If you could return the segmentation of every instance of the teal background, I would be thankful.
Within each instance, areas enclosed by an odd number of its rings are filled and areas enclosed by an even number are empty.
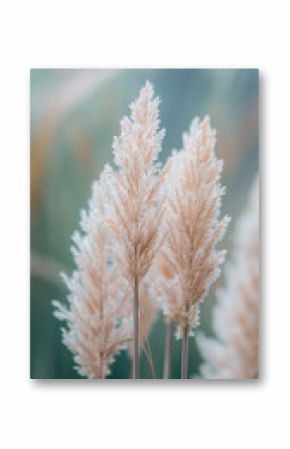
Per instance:
[[[226,70],[178,69],[164,70],[70,70],[36,69],[31,71],[31,287],[31,355],[31,378],[80,378],[73,367],[72,356],[61,342],[60,322],[53,317],[51,302],[54,298],[65,302],[66,290],[59,277],[59,271],[72,272],[73,263],[70,251],[72,233],[78,226],[80,209],[87,207],[92,181],[97,178],[105,163],[112,161],[112,137],[119,134],[119,120],[129,113],[128,106],[138,95],[140,89],[147,79],[153,83],[156,93],[161,99],[160,112],[161,126],[167,129],[160,160],[164,162],[173,148],[181,148],[181,133],[186,130],[194,116],[210,115],[212,126],[217,129],[217,155],[224,160],[223,184],[227,186],[227,193],[223,200],[222,213],[232,215],[232,223],[222,244],[231,254],[233,229],[236,220],[245,203],[248,190],[259,165],[259,129],[258,122],[259,78],[258,69]],[[150,335],[150,344],[158,377],[162,377],[165,330],[161,316],[155,324]],[[211,335],[211,316],[215,298],[215,290],[223,281],[222,276],[213,287],[201,307],[201,323],[199,329]],[[130,361],[124,351],[118,357],[111,374],[112,378],[130,378]],[[200,357],[193,338],[190,338],[189,374],[194,377],[198,375]],[[180,342],[175,340],[173,355],[173,378],[180,378]],[[141,372],[143,378],[151,378],[151,373],[142,355]]]

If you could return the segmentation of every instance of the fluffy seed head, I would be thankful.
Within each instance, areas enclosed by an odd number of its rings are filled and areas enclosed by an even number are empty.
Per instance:
[[[203,335],[198,335],[198,345],[204,359],[201,369],[203,377],[211,379],[249,379],[258,377],[259,369],[259,360],[258,356],[259,344],[259,191],[258,178],[256,178],[253,185],[246,210],[238,221],[235,236],[235,250],[233,260],[228,266],[226,272],[226,286],[218,292],[218,302],[215,308],[213,318],[213,326],[216,338],[208,338]]]
[[[215,131],[211,129],[208,116],[201,123],[198,119],[194,119],[190,127],[189,133],[183,135],[183,149],[179,152],[173,153],[166,186],[168,190],[167,201],[168,209],[166,219],[166,239],[159,259],[155,267],[157,271],[156,278],[156,290],[162,302],[164,311],[168,318],[177,320],[179,335],[189,332],[198,324],[199,304],[205,296],[210,286],[220,274],[220,266],[224,259],[225,252],[215,250],[216,245],[223,236],[229,221],[228,216],[219,221],[219,216],[221,200],[224,190],[221,186],[220,179],[222,168],[222,162],[215,157]]]
[[[91,378],[105,378],[110,372],[110,366],[114,360],[114,356],[132,340],[132,331],[129,318],[130,308],[128,301],[128,285],[121,277],[118,269],[112,258],[112,251],[113,239],[106,223],[106,209],[108,201],[108,178],[110,174],[109,169],[105,169],[99,181],[94,184],[92,197],[90,201],[88,214],[83,211],[81,222],[81,233],[76,233],[73,238],[74,242],[73,252],[76,268],[71,278],[63,276],[69,291],[67,307],[58,302],[54,302],[56,317],[66,322],[66,327],[62,329],[64,344],[73,352],[77,370],[81,375]]]
[[[153,98],[153,87],[148,81],[140,92],[139,98],[131,106],[131,118],[125,117],[121,122],[121,136],[114,139],[114,161],[117,168],[113,176],[113,185],[109,224],[116,238],[115,256],[124,275],[131,285],[136,278],[139,282],[145,277],[160,246],[162,237],[160,232],[163,213],[161,186],[165,176],[165,170],[160,174],[160,165],[156,161],[161,148],[161,144],[165,131],[158,131],[159,125],[159,98]]]

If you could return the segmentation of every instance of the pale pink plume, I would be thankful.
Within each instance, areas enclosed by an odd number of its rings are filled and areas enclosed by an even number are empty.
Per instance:
[[[199,305],[206,295],[209,288],[220,274],[220,266],[224,259],[225,251],[216,251],[216,245],[223,236],[229,221],[228,217],[219,220],[221,200],[224,190],[220,183],[222,167],[222,162],[215,157],[215,131],[211,129],[208,116],[201,123],[198,118],[193,120],[188,134],[184,135],[184,145],[182,150],[173,154],[167,180],[167,199],[168,209],[166,217],[166,238],[159,257],[154,267],[156,274],[155,288],[168,321],[176,320],[178,327],[179,336],[187,335],[198,325]]]
[[[160,165],[157,161],[165,131],[158,131],[159,125],[159,98],[153,98],[153,86],[147,81],[145,85],[141,90],[139,97],[131,106],[131,118],[126,117],[121,120],[121,137],[115,137],[113,146],[114,150],[114,161],[117,169],[113,176],[114,186],[112,193],[111,215],[109,223],[116,237],[117,246],[115,253],[121,269],[126,279],[133,284],[136,278],[140,282],[148,272],[154,258],[160,245],[162,235],[160,231],[160,226],[164,210],[160,188],[165,176],[165,172],[160,173]]]
[[[65,281],[70,293],[67,307],[58,302],[54,302],[56,317],[66,321],[66,327],[62,329],[63,333],[63,343],[73,352],[77,370],[80,374],[89,378],[105,378],[110,372],[110,367],[114,360],[115,355],[132,340],[132,327],[128,318],[131,311],[131,306],[128,302],[128,287],[120,275],[120,271],[116,266],[112,257],[112,249],[113,241],[106,222],[106,209],[108,201],[107,183],[110,176],[109,170],[105,169],[99,181],[94,184],[92,197],[90,201],[88,214],[83,212],[81,223],[81,233],[76,233],[74,237],[75,245],[72,249],[76,266],[71,278],[65,277]]]
[[[130,284],[133,308],[134,348],[133,357],[133,378],[139,378],[139,349],[141,336],[139,326],[139,299],[142,289],[141,283],[150,270],[153,261],[162,243],[163,236],[162,221],[164,210],[163,196],[161,187],[166,174],[166,170],[161,171],[157,159],[161,149],[161,143],[164,136],[164,130],[159,131],[159,98],[153,98],[153,86],[147,81],[137,99],[131,106],[131,118],[126,117],[121,120],[121,135],[113,141],[114,159],[116,170],[113,175],[113,184],[110,208],[110,216],[108,222],[116,240],[114,256],[124,277]]]
[[[216,338],[208,338],[203,335],[198,335],[198,345],[204,360],[201,369],[202,376],[209,379],[250,379],[257,378],[259,373],[259,248],[259,181],[257,176],[254,182],[249,198],[247,207],[244,213],[238,221],[235,236],[235,249],[233,261],[227,266],[225,287],[218,292],[218,302],[214,310],[213,319],[213,327]]]

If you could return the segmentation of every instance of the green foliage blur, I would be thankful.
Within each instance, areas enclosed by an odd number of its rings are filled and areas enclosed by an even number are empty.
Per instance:
[[[31,378],[46,379],[62,378],[75,379],[80,378],[73,366],[72,354],[61,343],[61,323],[52,316],[52,299],[66,301],[66,290],[59,277],[59,271],[70,273],[73,268],[71,252],[71,235],[78,227],[80,209],[87,207],[92,181],[98,177],[105,163],[112,161],[112,137],[119,134],[119,122],[122,117],[129,114],[128,106],[138,95],[140,89],[147,79],[153,83],[156,93],[161,99],[160,111],[161,125],[166,131],[161,158],[163,163],[172,150],[181,148],[181,137],[194,116],[210,115],[212,126],[217,129],[217,155],[224,160],[223,184],[227,186],[227,193],[224,198],[222,212],[232,216],[232,222],[222,246],[226,248],[230,257],[232,245],[232,233],[236,219],[244,206],[248,190],[259,166],[258,115],[259,75],[257,70],[205,70],[201,69],[141,70],[68,70],[36,69],[31,71],[31,308]],[[153,327],[149,340],[158,379],[163,376],[163,353],[165,338],[165,328],[161,315]],[[200,329],[211,335],[211,314],[215,299],[215,289],[224,282],[221,276],[202,305]],[[130,378],[130,360],[124,351],[117,357],[110,378]],[[197,377],[201,359],[193,338],[190,338],[189,377]],[[180,378],[180,341],[174,341],[172,378]],[[153,378],[143,354],[141,364],[141,378]]]

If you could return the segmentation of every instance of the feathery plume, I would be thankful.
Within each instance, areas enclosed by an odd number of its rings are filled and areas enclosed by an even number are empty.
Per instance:
[[[236,246],[233,261],[228,265],[226,273],[226,287],[218,291],[218,302],[214,310],[213,323],[216,339],[206,337],[202,334],[198,336],[198,346],[205,361],[201,367],[201,372],[204,378],[213,379],[250,379],[257,378],[259,373],[259,362],[258,358],[259,346],[259,182],[257,176],[252,187],[247,208],[238,222],[235,237]]]
[[[169,321],[176,320],[178,327],[178,335],[183,338],[182,365],[182,378],[187,377],[188,341],[188,336],[198,324],[199,304],[207,294],[208,289],[220,274],[220,266],[224,259],[225,251],[216,251],[215,246],[223,236],[230,218],[226,217],[219,221],[221,198],[224,191],[220,184],[220,179],[222,168],[222,161],[217,159],[215,155],[215,131],[211,129],[208,116],[200,123],[199,119],[193,120],[188,134],[183,135],[183,150],[173,154],[167,185],[168,190],[167,199],[168,204],[166,238],[162,250],[162,258],[159,272],[160,276],[155,285],[163,304],[163,309]]]
[[[132,308],[127,299],[128,295],[128,286],[121,276],[117,267],[112,258],[112,239],[106,221],[106,206],[108,199],[107,185],[109,174],[109,169],[105,169],[99,181],[94,184],[92,197],[90,201],[88,214],[83,211],[80,225],[82,233],[75,233],[73,238],[75,246],[71,249],[77,267],[70,278],[63,276],[69,290],[68,301],[68,308],[54,300],[55,316],[61,320],[66,321],[67,327],[62,329],[64,344],[73,352],[77,371],[82,375],[91,378],[104,379],[110,372],[110,367],[114,360],[114,356],[129,343],[132,338],[132,329],[129,324],[130,321],[128,317]]]
[[[145,85],[141,90],[139,97],[131,106],[131,118],[126,117],[121,120],[121,134],[119,138],[115,138],[113,143],[114,155],[114,161],[117,169],[113,177],[114,188],[112,192],[111,213],[109,223],[116,239],[117,245],[115,249],[115,256],[124,277],[128,281],[133,293],[134,350],[133,363],[133,378],[139,378],[139,285],[150,269],[153,260],[161,244],[162,236],[160,232],[163,208],[160,188],[165,176],[165,171],[160,174],[160,164],[156,161],[161,148],[161,143],[164,136],[164,130],[158,132],[159,124],[159,98],[153,99],[153,86],[147,81]]]

